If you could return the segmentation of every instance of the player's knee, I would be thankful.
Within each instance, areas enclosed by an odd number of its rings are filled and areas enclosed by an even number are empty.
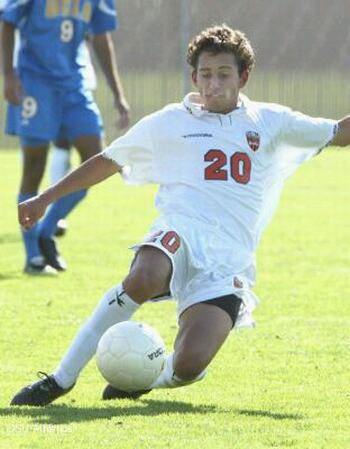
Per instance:
[[[37,173],[42,171],[46,164],[46,158],[44,157],[28,157],[30,158],[25,158],[24,163],[24,171],[30,173]]]
[[[43,176],[45,168],[45,163],[35,161],[33,164],[27,164],[23,171],[22,178],[22,190],[28,192],[33,192],[37,191]]]
[[[38,150],[37,152],[33,152],[25,151],[23,159],[23,175],[29,178],[31,177],[34,178],[42,175],[45,168],[46,162],[46,153],[42,151]]]
[[[102,151],[102,141],[100,135],[85,135],[81,136],[74,140],[74,144],[80,154],[81,162],[84,162],[97,154]]]
[[[199,376],[207,366],[208,360],[206,353],[203,351],[197,351],[195,352],[191,351],[191,353],[183,353],[175,354],[174,361],[174,369],[176,376],[183,380],[192,380]]]
[[[151,269],[144,268],[146,269],[134,270],[128,275],[123,282],[123,286],[127,294],[132,298],[136,300],[147,300],[162,293],[159,290],[158,280]]]

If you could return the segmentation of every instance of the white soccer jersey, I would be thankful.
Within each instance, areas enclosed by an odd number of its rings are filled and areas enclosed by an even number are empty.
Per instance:
[[[199,94],[189,94],[181,104],[172,104],[140,121],[123,136],[116,140],[103,152],[104,156],[115,161],[123,167],[123,175],[126,181],[133,184],[156,183],[160,185],[156,198],[156,206],[160,214],[143,244],[156,246],[167,254],[172,262],[173,270],[170,286],[171,295],[178,299],[178,315],[193,304],[218,297],[234,294],[243,300],[236,327],[253,325],[252,313],[257,303],[257,299],[250,289],[255,281],[255,252],[262,233],[275,211],[285,179],[303,162],[312,157],[331,141],[337,130],[337,122],[320,118],[312,118],[278,105],[252,102],[244,96],[240,97],[240,106],[229,114],[210,113],[201,107]]]
[[[284,181],[300,164],[313,156],[331,141],[337,129],[337,121],[320,118],[313,118],[279,105],[253,102],[244,96],[240,96],[240,107],[228,114],[209,113],[201,108],[198,94],[189,94],[181,104],[172,104],[140,121],[123,136],[114,141],[102,154],[125,167],[124,176],[127,182],[136,184],[157,182],[160,186],[156,199],[156,206],[162,217],[176,228],[179,222],[193,220],[193,226],[202,225],[212,232],[222,237],[230,252],[230,267],[236,272],[247,272],[250,279],[254,283],[254,261],[256,248],[262,233],[275,211]]]

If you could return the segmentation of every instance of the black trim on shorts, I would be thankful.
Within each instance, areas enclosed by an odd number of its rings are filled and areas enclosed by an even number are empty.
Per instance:
[[[232,328],[233,328],[237,320],[240,307],[242,303],[242,299],[235,294],[231,294],[220,297],[200,302],[200,303],[205,304],[216,306],[220,308],[226,312],[230,317],[232,321]]]

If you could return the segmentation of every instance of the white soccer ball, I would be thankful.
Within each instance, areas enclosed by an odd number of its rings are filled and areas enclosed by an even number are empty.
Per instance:
[[[102,375],[110,385],[123,391],[130,392],[149,389],[152,384],[160,374],[164,366],[165,354],[165,346],[163,341],[159,334],[148,325],[140,322],[132,321],[125,321],[116,324],[108,329],[101,338],[98,345],[96,355],[97,365]]]

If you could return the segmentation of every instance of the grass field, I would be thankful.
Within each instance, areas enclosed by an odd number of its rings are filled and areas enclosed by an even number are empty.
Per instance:
[[[99,399],[104,383],[93,361],[84,372],[76,388],[67,396],[47,408],[10,408],[8,404],[15,392],[26,383],[35,380],[37,370],[52,371],[78,327],[86,318],[103,292],[126,274],[131,256],[128,246],[141,238],[156,213],[152,205],[153,187],[128,188],[116,177],[93,189],[80,209],[71,216],[69,234],[59,243],[70,270],[56,279],[33,279],[22,274],[23,253],[16,220],[15,200],[19,175],[18,153],[10,150],[0,152],[1,179],[0,184],[1,223],[0,228],[0,344],[1,348],[0,448],[61,449],[119,448],[124,449],[232,448],[243,449],[284,448],[311,449],[348,449],[350,445],[350,383],[349,378],[350,350],[350,250],[349,200],[350,184],[350,152],[330,150],[301,169],[288,183],[277,215],[263,239],[258,255],[259,276],[256,292],[263,300],[256,312],[257,328],[233,334],[213,364],[205,381],[183,389],[154,391],[142,400],[104,403]],[[145,306],[135,316],[158,328],[170,350],[176,330],[175,304],[171,302]]]

